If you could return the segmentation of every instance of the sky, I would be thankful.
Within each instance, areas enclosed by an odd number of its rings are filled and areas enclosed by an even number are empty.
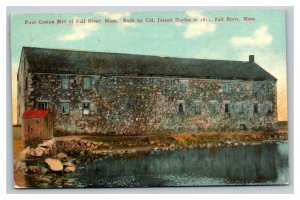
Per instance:
[[[255,62],[277,78],[278,114],[278,120],[287,120],[286,48],[285,31],[285,14],[283,10],[225,10],[221,11],[205,10],[193,10],[195,11],[161,12],[110,12],[88,13],[63,13],[41,14],[13,14],[11,18],[11,42],[13,123],[16,123],[17,87],[17,82],[16,78],[21,52],[23,46],[48,48],[67,49],[89,51],[123,53],[205,59],[231,60],[248,61],[250,55],[255,55]],[[66,20],[66,23],[58,24],[56,20]],[[123,19],[131,19],[135,22],[123,22]],[[91,19],[99,23],[88,23],[88,19]],[[118,23],[105,23],[105,20],[115,21]],[[81,19],[85,19],[85,23],[78,23]],[[239,19],[239,21],[227,20],[227,18],[234,19]],[[54,20],[55,24],[44,23]],[[245,16],[254,20],[244,20]],[[165,22],[157,23],[158,18]]]

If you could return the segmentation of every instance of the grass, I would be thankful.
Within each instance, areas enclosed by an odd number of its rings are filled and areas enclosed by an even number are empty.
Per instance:
[[[288,138],[287,132],[241,132],[239,133],[179,133],[160,135],[134,136],[85,136],[81,138],[87,140],[96,142],[100,142],[104,143],[107,148],[113,149],[124,148],[147,147],[157,147],[174,145],[185,146],[193,145],[203,143],[223,143],[227,141],[238,142],[257,142],[277,138],[285,140]]]

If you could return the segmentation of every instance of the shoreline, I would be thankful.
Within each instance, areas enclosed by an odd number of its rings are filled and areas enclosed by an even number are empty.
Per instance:
[[[171,151],[185,149],[213,149],[231,147],[239,147],[249,145],[260,145],[265,143],[288,142],[288,133],[284,132],[254,133],[216,133],[194,134],[177,134],[167,135],[135,136],[69,136],[55,137],[54,139],[45,141],[34,148],[27,147],[20,154],[19,159],[15,160],[15,188],[43,188],[76,187],[76,180],[72,180],[72,174],[78,165],[91,162],[97,159],[113,159],[145,156],[158,151]],[[62,168],[53,170],[52,166],[46,162],[47,158],[57,162]]]
[[[57,148],[71,154],[77,153],[92,156],[119,155],[153,151],[157,151],[159,150],[164,151],[189,148],[215,148],[227,146],[244,146],[248,144],[259,144],[264,142],[285,141],[289,139],[286,131],[279,131],[277,132],[253,132],[231,133],[202,133],[198,134],[192,133],[188,134],[184,133],[176,134],[156,135],[136,136],[90,136],[86,135],[82,136],[64,136],[55,138],[57,143],[63,145]]]

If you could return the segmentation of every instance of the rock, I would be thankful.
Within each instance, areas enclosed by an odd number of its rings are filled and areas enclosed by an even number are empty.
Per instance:
[[[42,151],[44,152],[46,149],[47,148],[41,147],[38,146],[35,150]]]
[[[69,188],[75,187],[76,185],[74,181],[70,180],[69,181],[63,182],[63,186]]]
[[[63,166],[60,160],[48,158],[46,159],[45,160],[45,161],[48,165],[51,170],[54,171],[61,171],[63,170]]]
[[[211,143],[207,143],[207,148],[212,148],[212,144]]]
[[[75,166],[73,163],[69,161],[69,162],[64,163],[63,165],[68,167],[69,166]]]
[[[24,174],[27,170],[27,168],[26,163],[18,160],[14,160],[14,171],[23,172]]]
[[[54,185],[61,188],[62,187],[62,183],[63,183],[62,179],[57,178],[57,179],[54,180],[53,185]]]
[[[51,154],[50,150],[52,150],[48,148],[43,151],[43,156],[49,156]]]
[[[76,169],[75,165],[71,166],[69,166],[65,167],[64,171],[68,173],[69,172],[74,172]]]
[[[50,148],[53,147],[55,143],[55,139],[50,139],[52,140],[46,140],[41,144],[38,145],[38,147]]]
[[[27,171],[28,175],[29,173],[36,174],[46,174],[47,170],[48,171],[45,167],[39,166],[28,166]]]
[[[35,181],[42,183],[50,183],[51,181],[49,178],[40,176],[36,176],[34,177]]]
[[[57,158],[62,159],[66,159],[67,157],[68,156],[64,153],[58,153],[56,156]]]
[[[27,156],[31,155],[30,154],[30,146],[28,146],[20,153],[19,157],[19,160],[23,161],[24,160],[28,157]]]
[[[42,157],[43,155],[43,151],[41,150],[35,150],[34,152],[34,156],[37,157]]]

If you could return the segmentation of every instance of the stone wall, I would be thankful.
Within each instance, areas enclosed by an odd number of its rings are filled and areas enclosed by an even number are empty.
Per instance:
[[[69,89],[62,90],[62,75],[37,73],[32,78],[32,85],[34,89],[30,92],[29,99],[36,99],[32,108],[36,107],[38,101],[49,101],[51,109],[55,117],[55,128],[56,134],[83,134],[88,133],[126,135],[181,132],[228,131],[236,131],[241,129],[252,130],[263,130],[273,128],[277,122],[276,91],[276,82],[270,81],[217,80],[209,79],[205,80],[193,79],[183,79],[166,77],[118,76],[74,75],[63,75],[69,77]],[[83,77],[90,77],[92,85],[90,90],[83,90]],[[68,114],[61,114],[62,102],[68,102],[70,110]],[[83,102],[88,102],[90,106],[90,111],[88,115],[83,115]],[[215,113],[212,113],[211,104],[215,104]],[[257,103],[257,114],[254,110],[254,103]],[[179,104],[182,104],[182,112],[179,112]],[[227,113],[225,113],[225,104],[228,104]]]

